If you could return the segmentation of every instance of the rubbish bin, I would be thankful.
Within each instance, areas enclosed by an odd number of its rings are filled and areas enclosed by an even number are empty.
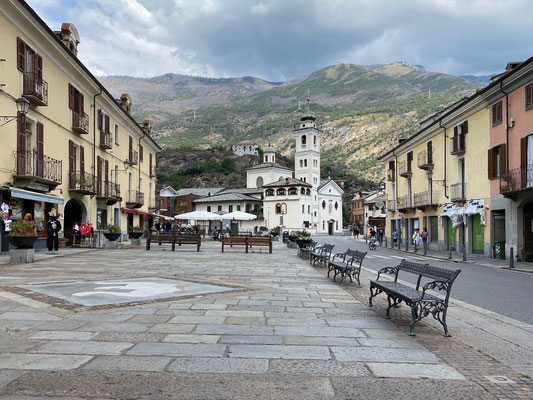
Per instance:
[[[496,259],[505,259],[505,242],[503,241],[496,241],[494,244],[494,255]]]

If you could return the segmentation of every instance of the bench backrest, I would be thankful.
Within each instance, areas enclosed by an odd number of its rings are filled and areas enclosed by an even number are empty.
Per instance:
[[[330,256],[332,251],[335,245],[325,244],[321,247],[320,248],[320,252],[321,256]]]
[[[176,240],[177,242],[184,241],[189,241],[200,242],[201,240],[201,236],[199,235],[188,235],[182,234],[176,236]]]
[[[312,251],[316,248],[317,242],[315,241],[310,241],[301,248],[303,248],[308,249]]]
[[[345,260],[347,260],[351,263],[355,262],[361,264],[363,260],[367,253],[368,252],[362,252],[355,250],[348,249],[345,254]]]
[[[222,242],[229,244],[245,244],[247,239],[247,237],[245,236],[232,236],[226,237],[228,236],[223,236],[222,238]]]
[[[249,244],[268,244],[271,242],[271,238],[270,236],[266,236],[258,237],[248,236],[247,239]]]

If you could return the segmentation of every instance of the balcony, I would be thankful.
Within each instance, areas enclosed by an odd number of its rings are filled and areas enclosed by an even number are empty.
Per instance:
[[[140,192],[136,190],[131,190],[128,192],[128,196],[126,202],[126,207],[131,208],[139,208],[143,206],[144,202],[144,193]]]
[[[513,198],[522,191],[527,190],[533,190],[533,165],[530,165],[519,168],[513,169],[504,173],[500,177],[500,193],[502,193],[504,197]]]
[[[412,176],[412,172],[411,163],[410,161],[402,161],[404,162],[400,162],[398,166],[399,175],[406,178],[410,178]]]
[[[50,186],[48,187],[45,186],[41,187],[43,191],[53,190],[56,186],[62,183],[62,161],[54,159],[45,155],[39,155],[36,150],[17,153],[16,162],[16,173],[14,176],[16,186],[23,187],[28,187],[29,185],[42,184]]]
[[[148,204],[148,208],[151,213],[157,212],[158,209],[159,211],[159,203],[158,199],[151,197],[149,197]]]
[[[396,201],[394,200],[387,200],[387,211],[396,211]]]
[[[120,193],[120,185],[109,181],[102,182],[97,182],[97,198],[105,200],[107,205],[112,205],[121,200]]]
[[[393,169],[389,169],[388,171],[387,169],[387,181],[392,182],[396,181],[395,180],[395,171]]]
[[[87,114],[85,113],[80,113],[73,111],[72,114],[72,129],[75,133],[84,134],[88,134],[89,132],[89,118]]]
[[[433,167],[432,153],[427,151],[428,150],[425,150],[418,153],[418,168],[425,170],[431,170]]]
[[[33,73],[23,73],[23,96],[30,101],[31,104],[35,106],[47,106],[48,102],[48,83]]]
[[[156,167],[154,166],[153,165],[150,169],[149,174],[150,178],[152,178],[156,177]]]
[[[414,194],[413,203],[416,208],[423,208],[427,206],[438,206],[437,198],[438,200],[438,193],[434,190],[426,190],[428,191],[419,192]]]
[[[100,131],[100,141],[99,146],[103,149],[110,149],[112,148],[113,140],[111,133],[107,131]]]
[[[69,191],[71,192],[83,194],[92,195],[96,194],[96,180],[94,175],[85,171],[71,171],[69,174]]]
[[[411,196],[402,196],[402,197],[398,197],[397,202],[397,210],[401,212],[405,211],[408,209],[412,208]]]
[[[129,156],[128,163],[130,165],[137,165],[138,163],[138,152],[133,150],[134,151],[131,151]]]
[[[458,183],[451,185],[450,189],[450,197],[451,201],[456,202],[462,202],[466,200],[466,196],[465,191],[466,187],[466,183],[462,182],[464,183]]]
[[[462,134],[461,135],[455,136],[450,139],[451,141],[451,155],[461,155],[465,153],[465,136],[466,135]]]

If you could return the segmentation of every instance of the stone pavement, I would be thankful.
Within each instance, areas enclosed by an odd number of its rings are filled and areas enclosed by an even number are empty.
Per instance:
[[[324,276],[323,270],[312,268],[281,243],[275,243],[273,254],[255,252],[246,254],[242,248],[229,249],[222,254],[219,243],[204,242],[200,254],[185,245],[173,253],[163,246],[147,252],[143,249],[97,250],[72,253],[67,257],[50,257],[28,265],[0,266],[0,399],[343,399],[362,398],[413,399],[427,397],[435,399],[528,398],[532,380],[519,371],[528,367],[527,353],[502,346],[502,356],[519,361],[502,364],[474,348],[479,331],[462,319],[463,309],[451,313],[450,328],[453,335],[472,338],[472,343],[442,337],[431,321],[417,325],[418,337],[410,338],[405,331],[405,318],[383,320],[383,302],[378,300],[373,310],[367,307],[369,271],[364,273],[363,288],[335,283]],[[90,307],[28,290],[35,284],[100,281],[159,278],[223,286],[232,290],[152,300],[124,298],[128,303]],[[511,322],[494,316],[487,324],[486,316],[471,309],[464,309],[484,328],[480,331],[491,340],[487,345],[501,345],[497,335],[504,337]],[[527,333],[518,339],[528,351],[532,331],[522,325],[515,328]],[[503,375],[515,383],[490,382],[489,377]]]

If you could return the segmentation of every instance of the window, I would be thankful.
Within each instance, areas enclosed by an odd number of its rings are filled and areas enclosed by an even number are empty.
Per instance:
[[[69,108],[75,112],[75,113],[82,114],[84,113],[84,97],[82,93],[72,85],[69,82]]]
[[[263,178],[260,175],[256,180],[256,187],[259,188],[263,186],[264,182]]]
[[[228,210],[230,213],[233,212],[233,205],[229,205],[228,208]]]
[[[310,206],[309,204],[308,206],[308,213],[310,214],[311,213]]]
[[[495,126],[503,122],[503,112],[502,101],[499,101],[499,102],[493,105],[492,108],[492,126]]]
[[[239,205],[237,205],[236,208],[237,211],[241,211],[241,206]]]
[[[265,162],[268,162],[268,155],[265,155]]]
[[[119,128],[118,124],[115,124],[114,132],[115,132],[114,138],[116,146],[117,145],[119,145]]]
[[[322,203],[322,207],[324,210],[326,206],[326,202],[324,200]]]
[[[294,187],[292,187],[288,189],[288,194],[291,195],[297,195],[298,193],[298,189]]]
[[[277,203],[275,206],[275,210],[276,214],[286,214],[287,210],[287,207],[285,203]]]
[[[303,161],[301,158],[299,161],[300,167],[303,167]]]
[[[506,144],[502,144],[488,150],[488,178],[490,179],[497,178],[501,176],[505,173],[506,169]]]
[[[525,87],[525,109],[528,110],[532,108],[533,108],[533,82]]]
[[[301,188],[300,193],[303,195],[305,195],[306,191],[305,193],[305,188]]]
[[[338,208],[338,202],[335,202],[335,207],[334,205],[336,211]]]
[[[222,207],[220,204],[217,209],[218,211],[222,211]]]
[[[305,212],[305,205],[302,205],[302,214],[306,213]]]
[[[139,161],[142,162],[143,162],[143,146],[141,145],[139,145]]]
[[[306,192],[307,195],[311,195],[311,193],[310,189],[307,189]],[[316,195],[315,197],[315,202],[316,200]]]
[[[304,167],[307,167],[307,159],[304,159]]]
[[[275,205],[275,210],[276,214],[281,214],[281,203],[280,205],[279,203]]]
[[[301,141],[302,145],[304,145],[305,147],[306,143],[306,135],[304,135],[301,137]]]
[[[274,196],[275,194],[275,193],[274,189],[267,189],[265,193],[265,196]]]
[[[211,206],[207,206],[207,211],[210,212],[211,212]]]
[[[287,194],[286,193],[286,190],[283,188],[281,188],[277,190],[277,194],[278,196],[283,195]]]
[[[317,136],[315,135],[313,137],[313,141],[316,148],[317,142]]]

